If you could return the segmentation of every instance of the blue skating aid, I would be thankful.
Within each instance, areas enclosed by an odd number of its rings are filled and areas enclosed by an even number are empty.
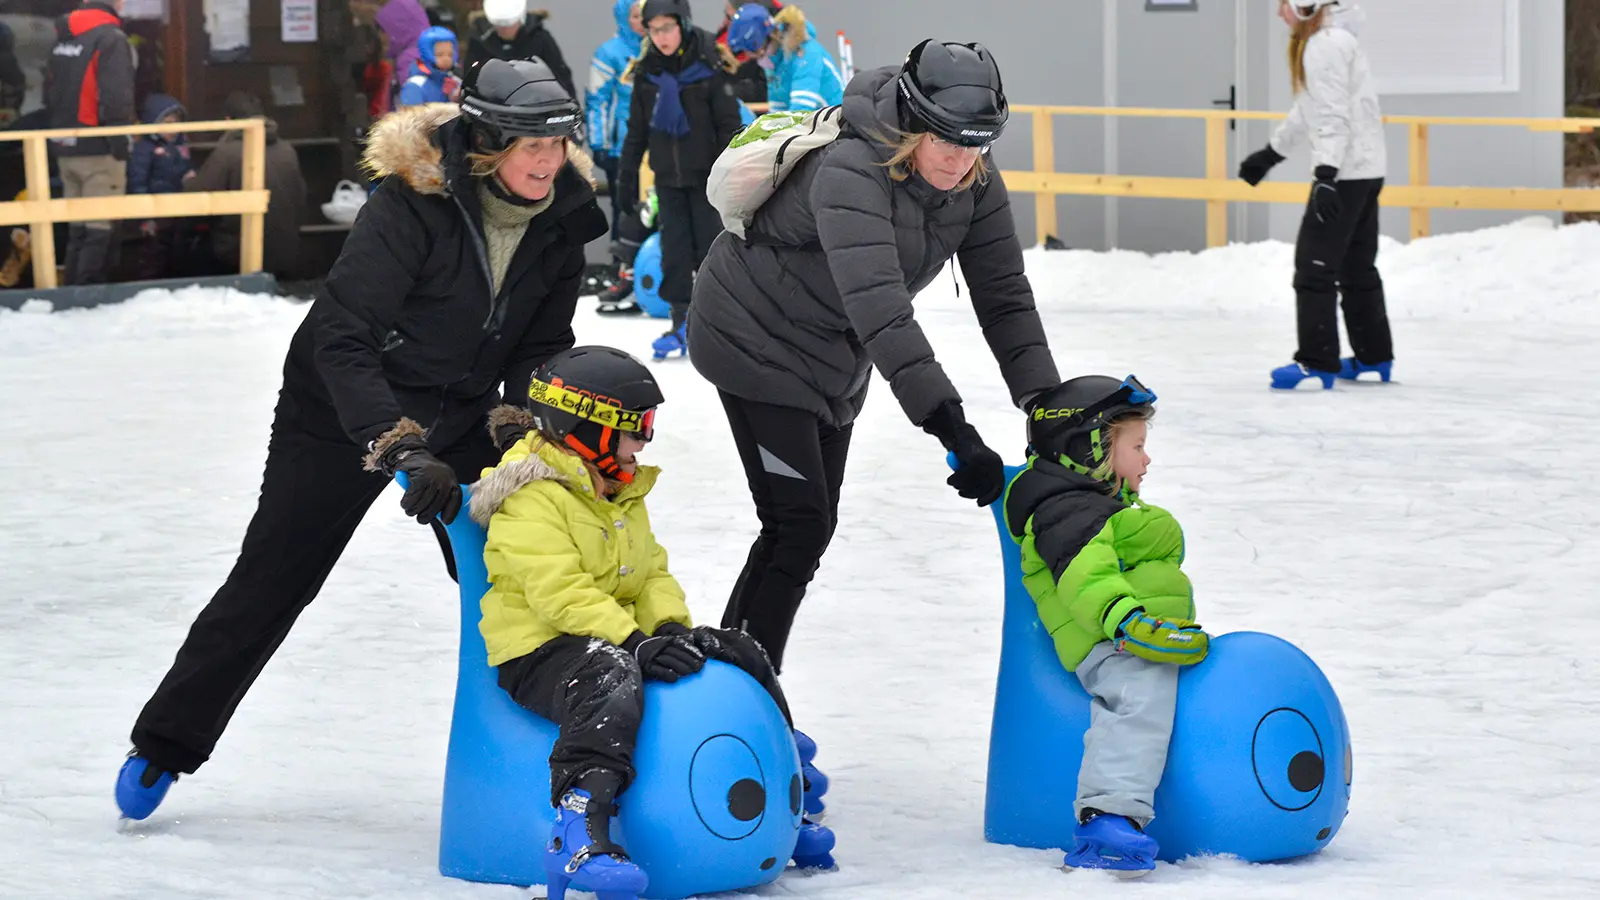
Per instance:
[[[670,304],[660,296],[660,285],[663,277],[661,239],[659,231],[645,240],[636,254],[633,269],[633,291],[636,302],[651,318],[670,318]]]
[[[680,357],[687,356],[686,324],[659,337],[652,342],[653,358],[658,361],[670,358],[675,355]]]
[[[697,894],[743,890],[778,879],[794,852],[801,824],[801,786],[798,757],[788,724],[765,690],[742,669],[710,660],[701,672],[672,684],[647,681],[645,712],[635,753],[637,778],[617,799],[621,812],[614,822],[616,838],[649,879],[642,897],[669,900]],[[550,805],[549,755],[557,734],[555,725],[519,707],[497,684],[478,626],[481,596],[488,591],[483,529],[463,513],[448,527],[459,580],[462,619],[457,686],[446,764],[439,861],[441,874],[471,881],[526,886],[546,883],[542,850],[558,817]],[[471,490],[463,485],[465,509]]]
[[[1369,366],[1361,363],[1352,356],[1341,361],[1341,368],[1336,377],[1345,380],[1357,380],[1361,374],[1370,372],[1379,374],[1381,382],[1387,383],[1391,381],[1392,368],[1393,362],[1389,361]]]
[[[1233,854],[1255,863],[1316,853],[1336,835],[1347,812],[1351,785],[1351,743],[1342,707],[1328,680],[1309,657],[1288,642],[1266,634],[1239,632],[1213,638],[1206,661],[1183,669],[1179,682],[1178,712],[1163,778],[1155,798],[1155,818],[1146,831],[1159,845],[1158,859],[1170,861],[1198,854]],[[991,842],[1031,847],[1069,849],[1075,825],[1072,810],[1091,702],[1074,675],[1063,669],[1022,580],[1018,546],[1005,530],[1002,503],[992,506],[999,527],[1005,582],[1003,638],[991,734],[984,835]]]
[[[124,817],[135,820],[143,820],[153,813],[164,799],[170,787],[178,778],[177,774],[150,767],[149,761],[135,752],[130,753],[120,770],[115,790],[116,803]]]
[[[1064,866],[1074,868],[1108,870],[1127,876],[1135,876],[1147,873],[1155,868],[1158,849],[1157,842],[1148,835],[1141,832],[1125,817],[1119,815],[1101,814],[1074,828],[1074,844],[1064,857]]]
[[[829,788],[829,780],[823,772],[812,764],[817,754],[817,745],[809,736],[797,729],[794,733],[797,750],[799,754],[804,790],[804,811],[807,818],[814,821],[819,820],[826,808],[822,798]]]
[[[1291,363],[1271,371],[1271,388],[1279,390],[1292,390],[1306,379],[1319,379],[1322,383],[1323,389],[1328,390],[1333,388],[1335,379],[1338,373],[1310,369],[1299,363]]]

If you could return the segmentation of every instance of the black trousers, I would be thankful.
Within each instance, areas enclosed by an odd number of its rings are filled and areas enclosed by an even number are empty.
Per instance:
[[[159,767],[187,773],[197,770],[209,757],[239,703],[307,605],[312,602],[369,507],[390,483],[388,478],[362,470],[363,449],[346,439],[323,438],[302,427],[295,401],[282,392],[271,433],[260,498],[232,572],[194,622],[168,673],[143,709],[132,731],[132,743]],[[458,444],[438,453],[464,482],[475,481],[483,468],[500,458],[484,428],[473,428]]]
[[[730,597],[722,620],[723,628],[742,628],[761,644],[780,673],[787,641],[799,606],[837,526],[837,511],[853,426],[831,427],[807,411],[744,400],[720,391],[756,507],[761,529]]]
[[[560,732],[550,755],[552,806],[585,774],[594,769],[606,769],[622,776],[624,790],[635,778],[633,755],[644,710],[643,676],[633,655],[615,645],[578,635],[562,635],[542,645],[532,653],[498,666],[498,683],[521,706],[557,724]],[[715,630],[722,649],[712,656],[749,672],[769,693],[792,728],[789,709],[772,667],[762,649],[748,636],[732,630]]]
[[[617,156],[609,153],[595,155],[594,160],[597,166],[606,174],[610,199],[611,217],[610,239],[614,241],[618,238],[620,223],[623,217],[620,209],[621,195],[617,188],[618,184],[618,173],[620,162]]]
[[[659,295],[671,305],[673,330],[677,330],[686,318],[691,300],[694,276],[723,227],[720,216],[706,197],[704,186],[688,188],[663,187],[658,185],[656,189],[659,205],[659,228],[662,244],[662,281]]]
[[[1394,359],[1382,280],[1376,265],[1379,231],[1379,199],[1384,183],[1383,178],[1337,182],[1343,213],[1336,222],[1321,223],[1308,203],[1297,238],[1295,287],[1297,299],[1298,350],[1293,359],[1311,369],[1335,372],[1341,367],[1337,309],[1341,298],[1346,327],[1354,357],[1364,364],[1374,365]]]

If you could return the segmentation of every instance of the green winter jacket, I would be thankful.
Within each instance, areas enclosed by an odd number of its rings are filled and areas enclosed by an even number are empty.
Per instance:
[[[1121,621],[1137,606],[1156,618],[1194,619],[1193,588],[1180,567],[1184,557],[1184,538],[1177,520],[1166,510],[1143,503],[1134,493],[1113,494],[1109,485],[1057,463],[1033,457],[1008,487],[1003,503],[1009,532],[1020,543],[1023,581],[1066,669],[1073,672],[1097,643],[1113,638]]]

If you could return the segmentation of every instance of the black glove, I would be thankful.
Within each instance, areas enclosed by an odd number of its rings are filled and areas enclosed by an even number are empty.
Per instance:
[[[683,677],[699,672],[705,664],[705,656],[695,645],[686,629],[681,633],[664,632],[658,627],[656,635],[647,637],[643,632],[636,631],[622,644],[622,648],[634,656],[645,678],[671,683]]]
[[[1332,166],[1322,165],[1316,167],[1314,173],[1316,179],[1312,189],[1311,206],[1319,222],[1326,224],[1337,223],[1342,214],[1342,203],[1336,184],[1338,169]]]
[[[1263,180],[1273,167],[1282,162],[1286,158],[1268,146],[1251,154],[1240,164],[1238,177],[1252,186],[1256,186]]]
[[[1005,485],[1004,465],[999,455],[986,446],[976,429],[965,421],[961,405],[957,402],[947,400],[921,423],[922,428],[939,439],[945,448],[956,456],[957,468],[947,481],[963,498],[976,500],[979,506],[988,506],[1000,497]]]
[[[456,474],[452,468],[432,454],[421,437],[407,435],[396,441],[381,457],[382,472],[391,476],[401,471],[407,475],[409,483],[401,502],[402,508],[406,515],[415,517],[419,523],[426,524],[436,517],[448,525],[454,520],[462,505],[462,494]]]
[[[611,187],[615,192],[619,209],[622,215],[631,216],[635,214],[639,208],[639,189],[638,182],[632,179],[619,177],[618,182]]]

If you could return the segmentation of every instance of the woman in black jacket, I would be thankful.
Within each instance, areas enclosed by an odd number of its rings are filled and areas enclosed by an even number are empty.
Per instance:
[[[436,103],[391,114],[372,131],[365,162],[383,181],[364,206],[324,287],[289,345],[259,503],[232,574],[195,621],[170,670],[132,729],[133,750],[119,775],[116,796],[124,815],[140,820],[154,811],[178,773],[191,773],[206,761],[239,701],[327,577],[366,511],[399,471],[410,477],[401,508],[441,533],[461,508],[460,486],[500,459],[484,422],[501,398],[525,398],[533,368],[574,343],[571,327],[587,243],[607,232],[590,186],[587,157],[568,138],[580,119],[579,107],[542,61],[489,61],[458,108]]]
[[[794,616],[832,535],[853,422],[864,402],[872,365],[884,376],[907,416],[954,453],[959,466],[948,482],[964,496],[987,506],[1004,488],[1003,463],[964,419],[962,404],[913,315],[912,300],[956,256],[985,337],[1017,406],[1059,383],[1024,267],[1005,185],[989,168],[984,149],[998,137],[1009,115],[998,70],[983,46],[925,42],[913,49],[904,66],[862,72],[846,89],[841,137],[804,157],[750,222],[744,241],[727,232],[716,241],[698,277],[688,339],[694,366],[720,390],[762,526],[721,621],[752,633],[780,669]]]
[[[672,329],[653,344],[656,359],[686,352],[684,324],[689,308],[695,273],[723,226],[719,215],[707,199],[705,190],[713,162],[742,127],[738,104],[720,60],[713,34],[692,26],[687,0],[645,0],[642,13],[650,46],[623,77],[633,85],[627,136],[619,165],[618,189],[625,212],[630,212],[638,205],[638,171],[647,148],[658,198],[663,272],[659,295],[671,304]]]

